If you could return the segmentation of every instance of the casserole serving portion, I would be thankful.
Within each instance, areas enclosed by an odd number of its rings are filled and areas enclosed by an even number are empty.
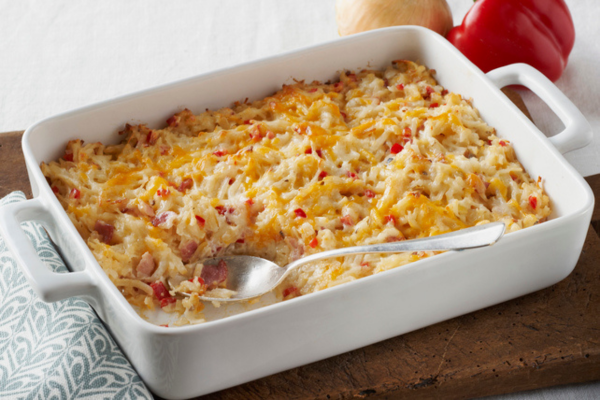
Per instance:
[[[269,259],[283,266],[307,254],[332,249],[426,237],[494,221],[503,221],[509,233],[544,221],[550,213],[549,200],[538,181],[532,180],[516,159],[511,143],[495,136],[495,130],[484,123],[468,100],[437,85],[431,70],[407,60],[397,60],[384,70],[343,71],[336,82],[295,83],[263,99],[197,115],[186,109],[169,118],[165,129],[129,125],[120,133],[125,137],[118,145],[85,144],[80,140],[70,141],[61,160],[40,166],[65,210],[107,275],[142,316],[156,308],[180,316],[170,326],[205,322],[204,305],[197,296],[228,297],[234,292],[225,288],[228,267],[224,261],[216,266],[202,265],[205,258],[235,254],[253,255]],[[352,281],[432,256],[433,252],[411,252],[392,255],[372,254],[317,262],[294,271],[279,289],[280,298],[289,299]],[[193,293],[189,298],[175,293]]]
[[[570,101],[538,72],[524,65],[509,66],[484,75],[443,38],[423,28],[405,27],[374,31],[182,81],[101,103],[44,120],[29,128],[23,137],[23,148],[35,199],[0,208],[0,230],[36,292],[47,302],[78,295],[92,305],[149,387],[158,395],[170,398],[185,398],[207,393],[345,352],[549,286],[570,274],[577,261],[588,229],[594,200],[588,185],[560,154],[587,144],[592,137],[588,123]],[[165,121],[185,107],[195,110],[218,109],[238,98],[253,101],[272,95],[285,82],[293,84],[291,77],[307,82],[337,80],[335,71],[368,69],[381,70],[389,66],[389,61],[398,58],[413,60],[436,70],[435,79],[445,88],[471,100],[483,120],[497,130],[491,146],[501,147],[500,139],[510,144],[524,169],[533,177],[542,176],[551,211],[547,221],[509,234],[492,247],[461,252],[447,252],[322,291],[225,318],[231,312],[207,304],[204,312],[210,322],[173,329],[154,325],[140,318],[102,269],[44,177],[39,165],[64,157],[67,142],[79,139],[89,143],[117,144],[124,138],[118,134],[126,121],[133,126],[145,123],[151,129],[164,129]],[[565,131],[547,139],[498,89],[509,84],[527,85],[549,104],[565,124]],[[33,219],[43,222],[72,272],[67,274],[52,274],[35,255],[18,222]]]

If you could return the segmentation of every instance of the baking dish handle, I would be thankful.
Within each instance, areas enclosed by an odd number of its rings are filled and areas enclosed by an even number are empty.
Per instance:
[[[487,73],[487,77],[499,88],[514,84],[520,84],[530,89],[544,101],[556,114],[564,124],[565,129],[556,135],[549,138],[559,152],[564,153],[584,147],[592,141],[593,136],[592,129],[589,123],[580,111],[552,82],[536,69],[526,64],[514,64],[496,69]]]
[[[20,225],[21,222],[33,220],[44,220],[48,218],[49,212],[40,199],[35,199],[13,203],[0,207],[0,231],[8,248],[14,256],[36,294],[44,301],[53,302],[73,296],[88,294],[95,285],[92,276],[85,271],[66,273],[57,273],[50,270],[41,260],[25,232]]]

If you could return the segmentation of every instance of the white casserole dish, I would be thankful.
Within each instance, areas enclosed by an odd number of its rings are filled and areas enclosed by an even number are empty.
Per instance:
[[[201,395],[339,354],[547,287],[566,277],[574,268],[586,237],[594,202],[590,187],[560,154],[587,145],[591,140],[591,128],[577,108],[544,76],[527,65],[513,65],[484,74],[442,37],[427,29],[416,27],[396,27],[366,33],[199,76],[75,110],[39,122],[26,131],[22,144],[35,199],[0,208],[0,230],[39,297],[50,302],[77,295],[91,304],[151,390],[165,398],[184,398]],[[514,145],[519,159],[532,177],[542,176],[554,211],[549,221],[508,235],[493,247],[462,252],[449,252],[324,291],[205,324],[175,328],[158,327],[141,319],[103,272],[50,189],[38,165],[43,161],[56,160],[63,152],[67,141],[75,138],[106,143],[119,141],[117,132],[127,122],[162,126],[168,117],[186,106],[196,113],[208,108],[220,108],[242,98],[258,99],[270,94],[292,78],[323,81],[334,78],[338,70],[365,67],[381,68],[400,58],[418,61],[437,71],[437,78],[442,86],[473,99],[484,120]],[[531,88],[557,113],[567,128],[548,140],[498,88],[510,84],[520,84]],[[72,272],[68,274],[52,274],[37,257],[18,222],[37,219],[46,227]]]

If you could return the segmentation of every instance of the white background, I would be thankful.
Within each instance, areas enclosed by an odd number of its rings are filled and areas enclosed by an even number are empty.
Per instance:
[[[0,0],[0,131],[22,130],[40,119],[94,102],[258,58],[338,38],[335,16],[334,0],[229,0],[173,1],[140,0],[18,1]],[[557,85],[581,110],[594,128],[594,142],[586,148],[568,153],[566,157],[584,176],[600,174],[600,72],[600,10],[598,0],[567,0],[575,22],[578,37],[567,68]],[[572,386],[565,390],[548,390],[521,395],[502,397],[508,399],[573,399],[600,398],[600,384]],[[523,95],[537,125],[547,134],[559,133],[563,126],[549,109],[530,92]],[[449,0],[456,24],[460,23],[465,13],[473,4],[472,0]]]

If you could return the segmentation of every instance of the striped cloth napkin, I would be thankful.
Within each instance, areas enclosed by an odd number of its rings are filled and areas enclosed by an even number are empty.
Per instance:
[[[0,399],[153,399],[151,394],[92,309],[86,302],[77,298],[71,298],[53,303],[45,303],[36,296],[1,237],[0,238]],[[41,225],[28,221],[22,225],[42,260],[55,272],[67,272],[67,269]],[[26,200],[22,192],[14,192],[0,200],[0,205]]]

